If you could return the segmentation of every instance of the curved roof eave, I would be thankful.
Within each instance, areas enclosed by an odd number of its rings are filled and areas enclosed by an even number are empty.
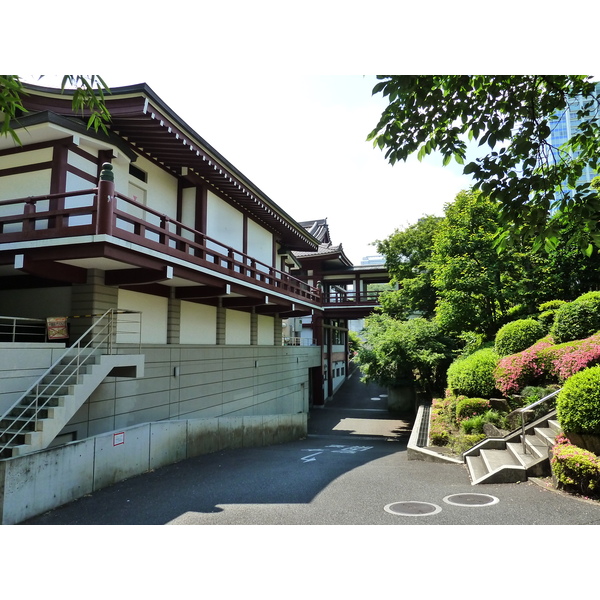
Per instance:
[[[168,169],[180,176],[189,170],[216,187],[236,203],[254,215],[270,229],[281,236],[281,242],[292,250],[309,250],[318,248],[319,241],[284,211],[178,116],[159,98],[146,83],[114,88],[104,97],[112,117],[109,128],[128,141],[132,147],[148,154]],[[51,111],[66,116],[74,116],[70,98],[74,90],[61,90],[27,84],[23,84],[27,94],[23,99],[23,104],[28,111],[37,112]],[[84,111],[76,117],[83,118],[89,117],[89,111]]]

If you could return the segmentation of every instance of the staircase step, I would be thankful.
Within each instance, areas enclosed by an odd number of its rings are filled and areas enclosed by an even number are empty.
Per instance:
[[[488,472],[491,472],[504,466],[520,465],[519,461],[515,457],[512,453],[507,450],[481,450],[481,456],[486,464]]]
[[[466,456],[466,462],[470,477],[473,483],[488,473],[487,469],[482,457],[479,455]]]
[[[3,430],[16,427],[20,430],[23,426],[23,429],[30,432],[42,429],[41,421],[37,421],[32,420],[28,417],[14,417],[9,419],[7,418],[0,420],[0,430]]]
[[[525,441],[527,448],[527,452],[531,451],[533,455],[539,458],[547,458],[549,448],[546,442],[539,437],[535,435],[530,434],[525,436]]]
[[[507,448],[510,452],[522,466],[526,468],[536,462],[539,458],[539,457],[532,455],[531,452],[523,453],[523,446],[521,442],[507,442]]]
[[[551,419],[547,422],[548,427],[554,430],[556,435],[563,433],[563,432],[562,428],[557,420]]]
[[[547,446],[550,447],[554,445],[555,441],[556,433],[554,429],[549,427],[535,427],[534,430],[535,434],[546,443]]]

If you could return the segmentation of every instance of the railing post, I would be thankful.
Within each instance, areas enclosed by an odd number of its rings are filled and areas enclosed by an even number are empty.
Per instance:
[[[25,203],[24,208],[23,231],[31,231],[35,230],[35,225],[33,217],[35,216],[36,210],[36,205],[34,201],[30,200]]]
[[[115,189],[113,167],[110,163],[103,163],[98,186],[98,191],[97,234],[103,234],[112,235],[113,221],[113,205]]]

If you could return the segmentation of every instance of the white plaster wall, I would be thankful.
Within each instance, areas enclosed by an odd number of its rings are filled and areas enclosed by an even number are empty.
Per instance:
[[[232,310],[226,310],[226,344],[231,345],[249,345],[251,340],[250,329],[251,317],[250,313]]]
[[[275,318],[263,315],[258,315],[257,324],[258,322],[257,333],[257,341],[258,345],[274,345],[274,319]]]
[[[52,148],[43,148],[36,150],[27,150],[18,154],[8,155],[1,158],[1,163],[2,169],[16,167],[33,164],[47,162],[52,160],[53,150]]]
[[[209,191],[207,201],[207,235],[225,245],[240,251],[243,249],[243,214],[219,198],[213,193]],[[221,250],[219,246],[210,246],[218,250]]]
[[[180,324],[180,344],[216,344],[216,317],[217,311],[216,307],[209,306],[190,302],[181,301]]]
[[[273,238],[272,234],[252,220],[248,220],[248,238],[248,249],[247,254],[267,265],[273,266]]]
[[[118,296],[118,308],[127,310],[142,311],[142,343],[153,344],[167,344],[167,330],[168,300],[169,299],[142,293],[119,289]],[[122,332],[117,339],[117,343],[137,343],[137,334],[128,335]]]
[[[49,170],[37,171],[34,173],[24,173],[0,177],[0,200],[14,199],[29,196],[36,196],[49,194],[50,188],[51,172]],[[4,216],[17,213],[21,214],[23,209],[22,205],[0,207],[0,215]],[[5,168],[3,159],[0,163],[0,168]],[[48,209],[41,204],[39,204],[40,208]]]
[[[96,161],[91,161],[84,157],[69,150],[68,155],[68,164],[71,165],[92,176],[95,178],[97,175],[97,166]],[[86,149],[86,151],[96,158],[98,152],[90,148]]]
[[[194,229],[196,213],[196,188],[185,188],[182,193],[182,220],[183,224],[192,229]],[[182,230],[182,237],[189,239],[193,239],[194,237],[193,233],[187,230]]]
[[[143,157],[139,157],[134,164],[139,168],[148,174],[146,187],[140,180],[133,178],[130,180],[137,185],[147,188],[147,206],[161,213],[176,218],[177,198],[177,182],[176,178]]]
[[[74,191],[90,189],[96,186],[94,184],[73,173],[68,172],[66,178],[66,191]],[[93,207],[94,196],[93,193],[88,195],[65,198],[65,208]],[[92,223],[92,214],[87,214],[68,216],[68,222],[69,226],[88,225]],[[89,161],[84,161],[89,165]]]

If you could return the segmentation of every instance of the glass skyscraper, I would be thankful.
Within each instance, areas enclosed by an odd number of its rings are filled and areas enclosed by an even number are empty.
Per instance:
[[[588,99],[580,96],[570,99],[567,109],[559,116],[558,121],[552,121],[550,124],[552,131],[548,141],[555,147],[559,147],[563,144],[574,134],[578,132],[581,121],[578,117],[577,113]],[[577,184],[588,183],[598,174],[588,167],[585,167],[582,177],[578,180]],[[595,94],[600,94],[600,83],[596,83]]]

